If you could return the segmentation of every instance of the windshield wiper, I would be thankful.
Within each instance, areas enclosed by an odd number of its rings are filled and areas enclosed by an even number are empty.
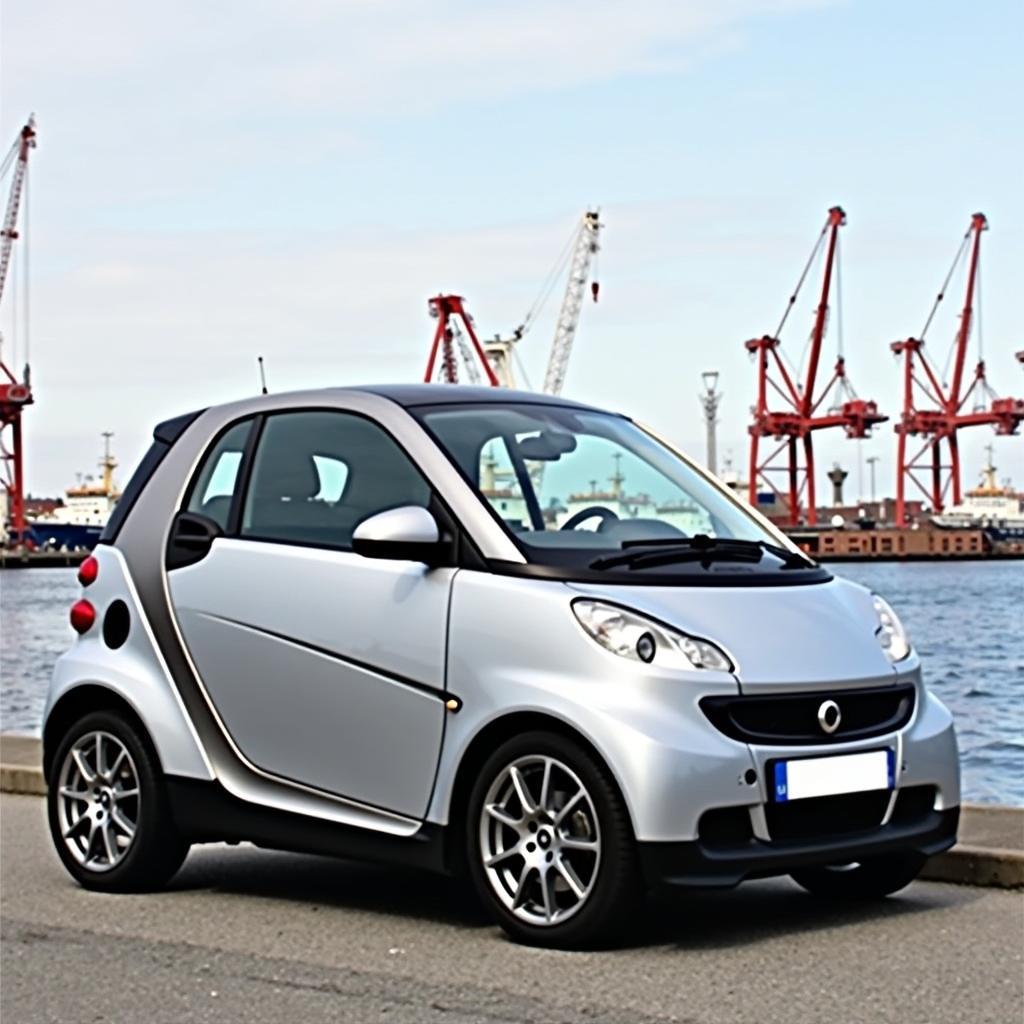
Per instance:
[[[691,561],[720,561],[759,562],[765,551],[781,559],[783,569],[812,568],[815,564],[804,555],[769,542],[729,538],[715,538],[700,533],[691,537],[627,540],[622,543],[623,554],[598,558],[589,565],[594,569],[607,569],[622,566],[638,569]]]

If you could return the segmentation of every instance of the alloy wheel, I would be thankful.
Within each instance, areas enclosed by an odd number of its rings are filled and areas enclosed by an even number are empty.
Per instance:
[[[479,848],[485,873],[494,893],[514,916],[533,926],[551,926],[568,920],[584,906],[593,891],[601,861],[601,833],[594,802],[578,775],[560,760],[544,755],[519,757],[498,773],[485,796],[479,824]]]
[[[140,784],[136,766],[126,745],[108,731],[91,731],[78,738],[65,755],[58,779],[57,815],[64,844],[76,861],[90,871],[105,872],[117,866],[130,850],[138,828],[140,808]]]

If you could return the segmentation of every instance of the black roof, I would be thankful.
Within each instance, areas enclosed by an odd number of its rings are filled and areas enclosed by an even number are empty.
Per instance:
[[[351,390],[368,392],[391,400],[404,407],[411,407],[446,404],[519,403],[567,407],[597,411],[595,407],[557,396],[498,387],[422,383],[410,384],[355,386]]]

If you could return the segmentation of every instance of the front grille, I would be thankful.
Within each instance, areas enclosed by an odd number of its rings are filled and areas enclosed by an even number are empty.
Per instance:
[[[871,830],[880,826],[891,797],[889,790],[813,798],[764,805],[769,835],[773,841],[796,841],[831,837]]]
[[[811,693],[782,693],[702,698],[700,705],[705,714],[719,730],[734,739],[757,745],[804,745],[854,741],[893,732],[907,725],[913,713],[916,692],[912,683],[897,685],[838,691],[819,691]],[[822,703],[831,699],[839,706],[841,717],[838,728],[831,734],[825,732],[817,719]]]

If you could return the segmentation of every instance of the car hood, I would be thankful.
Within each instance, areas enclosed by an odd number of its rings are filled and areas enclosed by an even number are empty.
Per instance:
[[[895,682],[897,672],[884,654],[874,635],[878,624],[869,590],[844,580],[834,579],[822,584],[778,587],[722,587],[606,586],[578,583],[569,584],[575,591],[596,599],[604,599],[646,614],[682,631],[717,642],[731,655],[742,691],[855,687]]]

